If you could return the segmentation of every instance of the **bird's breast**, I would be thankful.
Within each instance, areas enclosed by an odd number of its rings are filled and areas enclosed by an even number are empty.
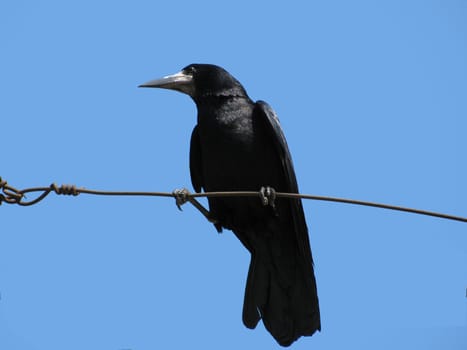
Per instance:
[[[205,185],[207,191],[224,190],[257,190],[262,186],[277,186],[277,173],[279,162],[273,146],[264,129],[257,126],[254,117],[253,108],[242,108],[236,109],[221,110],[211,114],[209,119],[200,117],[198,125],[202,158],[202,166]]]

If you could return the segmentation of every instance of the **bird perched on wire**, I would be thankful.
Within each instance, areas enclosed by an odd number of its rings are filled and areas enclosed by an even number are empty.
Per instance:
[[[255,102],[250,99],[244,88],[234,77],[221,67],[208,64],[191,64],[175,74],[147,82],[139,87],[161,88],[175,90],[190,96],[198,107],[197,123],[191,135],[190,156],[190,170],[192,183],[195,191],[256,191],[262,188],[263,202],[256,198],[238,197],[224,197],[208,198],[209,208],[209,217],[219,232],[224,228],[232,230],[251,255],[243,306],[243,324],[253,330],[261,319],[268,330],[280,345],[287,347],[301,336],[310,336],[321,328],[316,284],[307,227],[301,200],[297,199],[274,198],[274,191],[298,193],[298,187],[290,153],[276,114],[266,102],[261,101]]]

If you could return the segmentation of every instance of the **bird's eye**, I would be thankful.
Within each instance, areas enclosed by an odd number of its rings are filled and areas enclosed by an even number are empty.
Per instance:
[[[184,69],[185,74],[186,73],[192,75],[196,72],[196,70],[194,66],[190,66]]]

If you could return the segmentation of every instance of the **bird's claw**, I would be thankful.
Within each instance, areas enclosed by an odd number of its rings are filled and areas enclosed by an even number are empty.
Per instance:
[[[267,186],[265,187],[261,187],[259,194],[261,201],[264,206],[268,206],[268,205],[275,209],[275,207],[276,191],[271,187]]]
[[[172,193],[175,198],[177,208],[181,211],[183,211],[182,210],[181,206],[190,200],[189,199],[190,192],[185,188],[181,189],[175,189]]]

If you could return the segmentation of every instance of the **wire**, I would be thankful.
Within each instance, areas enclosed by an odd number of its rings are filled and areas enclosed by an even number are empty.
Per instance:
[[[47,187],[36,187],[19,190],[9,185],[0,176],[0,205],[4,202],[8,204],[17,204],[21,206],[30,206],[36,204],[41,201],[52,192],[58,195],[71,195],[75,196],[82,194],[112,196],[143,196],[170,197],[175,198],[179,210],[184,203],[189,202],[195,206],[209,221],[215,222],[208,212],[196,199],[203,197],[262,197],[263,203],[267,204],[268,200],[263,199],[265,195],[263,187],[260,191],[229,191],[197,193],[190,193],[187,189],[176,190],[172,192],[121,191],[108,191],[79,188],[73,185],[65,185],[59,186],[52,184]],[[306,199],[312,200],[334,202],[374,207],[423,215],[463,222],[467,222],[467,217],[456,216],[447,214],[380,203],[342,198],[292,193],[274,192],[273,196],[279,198]],[[31,200],[25,200],[27,193],[33,193],[36,192],[42,192],[35,198]],[[274,205],[273,201],[269,204]]]

